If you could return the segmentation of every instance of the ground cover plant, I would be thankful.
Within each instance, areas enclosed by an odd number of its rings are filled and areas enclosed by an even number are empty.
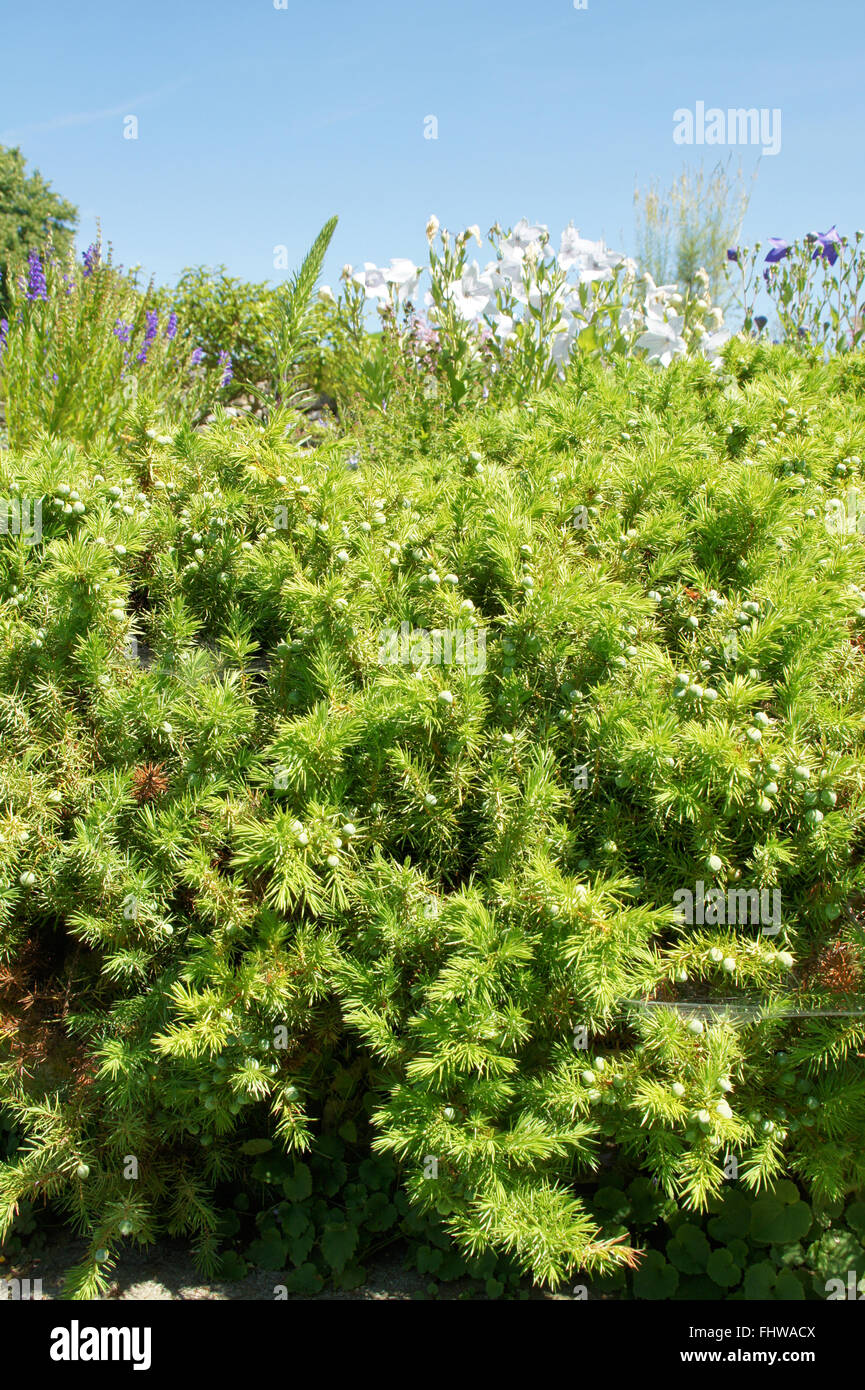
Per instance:
[[[120,1243],[184,1233],[210,1273],[232,1244],[237,1191],[261,1205],[254,1257],[309,1289],[329,1273],[350,1282],[376,1228],[426,1221],[485,1279],[516,1271],[557,1289],[583,1277],[643,1296],[673,1283],[653,1224],[664,1220],[700,1276],[734,1272],[672,1216],[671,1202],[695,1230],[752,1197],[773,1207],[752,1243],[811,1276],[823,1269],[771,1203],[859,1229],[865,1115],[861,840],[865,567],[862,548],[863,357],[800,339],[772,346],[745,336],[706,348],[704,303],[690,341],[671,288],[625,325],[615,287],[631,269],[571,241],[579,282],[569,288],[529,225],[507,236],[513,275],[481,287],[452,240],[433,252],[434,363],[397,349],[413,333],[407,266],[394,262],[382,335],[371,338],[352,287],[378,286],[370,268],[347,277],[318,358],[345,384],[349,423],[310,439],[298,373],[313,355],[311,296],[328,228],[283,297],[283,345],[262,418],[201,418],[185,389],[140,390],[92,430],[81,416],[20,427],[0,456],[0,497],[8,499],[0,553],[0,1062],[6,1158],[0,1165],[0,1234],[47,1201],[89,1244],[67,1287],[84,1299],[106,1288]],[[595,1191],[610,1166],[658,1196],[649,1221]],[[454,305],[474,302],[511,319],[517,344],[501,353]],[[584,348],[557,360],[558,321],[591,300],[598,312],[567,334]],[[55,301],[24,275],[22,319]],[[308,1183],[331,1162],[331,1214]]]

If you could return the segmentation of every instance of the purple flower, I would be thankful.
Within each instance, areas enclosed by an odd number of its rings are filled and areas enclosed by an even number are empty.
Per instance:
[[[756,316],[754,321],[758,331],[762,331],[765,327],[768,321],[766,316],[759,315]]]
[[[28,262],[28,281],[26,293],[27,299],[33,301],[39,298],[47,300],[47,284],[43,267],[38,253],[34,250],[29,253]]]
[[[131,330],[131,325],[118,318],[115,325],[113,332],[120,342],[125,343],[129,341]]]
[[[770,237],[772,248],[765,257],[765,261],[771,263],[778,263],[788,255],[790,249],[789,244],[779,238],[774,237]]]
[[[233,377],[232,362],[230,355],[224,351],[219,354],[217,366],[224,369],[220,382],[220,386],[223,387],[229,384]]]
[[[101,260],[101,252],[98,244],[92,243],[83,253],[83,259],[84,265],[83,272],[84,278],[88,278],[99,265]]]
[[[190,366],[193,368],[198,366],[202,360],[204,353],[203,348],[198,347],[192,352],[190,360]]]
[[[172,312],[169,317],[165,330],[165,337],[170,340],[174,339],[176,333],[178,322],[178,318],[176,313]]]
[[[438,341],[438,333],[429,323],[419,318],[415,318],[413,327],[416,338],[418,342],[428,345],[436,344]]]
[[[839,248],[843,245],[834,225],[826,233],[816,234],[814,239],[817,243],[812,259],[814,260],[823,259],[828,260],[829,264],[833,266],[837,260]]]
[[[4,318],[0,320],[0,358],[2,358],[7,346],[8,331],[9,327],[8,320]]]
[[[144,342],[136,360],[142,364],[146,363],[148,348],[156,336],[158,325],[158,313],[156,310],[146,311],[145,317],[146,323]]]
[[[726,253],[727,261],[737,263],[739,256],[738,248],[729,248]]]

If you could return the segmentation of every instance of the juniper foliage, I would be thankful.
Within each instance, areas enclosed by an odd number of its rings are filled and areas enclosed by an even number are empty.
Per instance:
[[[299,448],[290,411],[158,436],[140,404],[115,448],[45,442],[0,458],[0,494],[46,499],[40,543],[8,533],[0,547],[0,1086],[19,1146],[0,1166],[0,1233],[23,1204],[50,1200],[88,1240],[67,1292],[81,1299],[105,1290],[121,1242],[187,1232],[205,1271],[216,1264],[221,1185],[244,1180],[261,1142],[300,1156],[353,1116],[372,1117],[374,1150],[396,1157],[416,1208],[438,1214],[465,1251],[502,1251],[553,1288],[577,1269],[608,1273],[638,1260],[630,1241],[606,1236],[579,1193],[617,1153],[687,1211],[702,1212],[722,1191],[730,1156],[754,1193],[790,1176],[827,1203],[863,1189],[862,861],[865,567],[855,501],[865,437],[860,356],[820,364],[785,349],[733,343],[719,372],[702,362],[578,364],[564,382],[513,408],[479,409],[423,428],[397,407],[350,437]],[[778,890],[783,907],[777,935],[709,913],[691,925],[676,915],[675,894],[698,884],[747,894]],[[486,665],[381,664],[382,631],[485,633]]]

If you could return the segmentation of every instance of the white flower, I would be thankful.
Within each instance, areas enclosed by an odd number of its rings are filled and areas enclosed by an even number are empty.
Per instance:
[[[479,247],[482,247],[483,243],[478,225],[472,225],[471,227],[467,228],[464,234],[467,239],[474,237]]]
[[[502,342],[507,341],[514,336],[515,332],[514,320],[509,316],[502,313],[498,313],[491,320],[493,330],[497,338]]]
[[[561,366],[565,365],[570,359],[574,342],[580,326],[572,315],[565,315],[558,322],[553,331],[554,336],[551,348],[551,360]]]
[[[580,271],[579,278],[581,283],[591,283],[595,281],[608,279],[613,269],[621,263],[623,258],[620,254],[611,251],[605,247],[603,242],[599,242],[591,253],[586,257],[586,262]]]
[[[582,264],[584,258],[595,249],[596,243],[580,237],[579,230],[571,223],[563,230],[558,257],[559,266],[567,271],[578,265]]]
[[[566,271],[577,268],[581,283],[590,283],[596,280],[607,278],[611,271],[625,259],[618,253],[610,251],[601,240],[594,242],[580,237],[579,231],[571,224],[563,231],[558,260],[559,266]]]
[[[432,244],[439,230],[440,224],[439,220],[435,215],[431,215],[426,227],[426,235],[429,243]]]
[[[718,362],[720,350],[729,340],[731,335],[726,329],[720,329],[713,333],[705,333],[701,340],[700,350],[710,363]]]
[[[674,357],[683,355],[687,351],[687,346],[680,332],[685,322],[681,316],[673,315],[667,320],[654,312],[646,317],[646,331],[636,340],[636,347],[646,350],[650,361],[656,361],[663,366],[668,366]]]
[[[510,240],[517,248],[526,249],[532,242],[540,240],[546,241],[549,235],[548,228],[542,224],[529,224],[526,218],[522,218],[516,225],[512,231]]]
[[[471,320],[484,313],[494,296],[494,290],[491,280],[486,273],[481,274],[476,260],[466,268],[460,281],[456,281],[446,287],[446,293],[452,300],[456,311],[464,320]]]
[[[408,301],[415,299],[422,270],[411,261],[403,258],[392,258],[389,269],[383,272],[388,284],[395,286],[398,296]]]
[[[673,284],[656,287],[652,278],[648,274],[644,277],[647,282],[647,289],[645,301],[645,311],[647,318],[652,316],[664,318],[670,306],[674,304],[678,293],[677,286]]]
[[[500,258],[496,263],[496,267],[500,276],[505,277],[515,283],[522,283],[524,267],[524,249],[512,241],[504,241],[500,243]]]
[[[327,302],[335,304],[336,301],[331,288],[329,285],[323,285],[319,291],[319,298]]]
[[[364,289],[367,296],[378,299],[385,299],[389,297],[389,289],[385,271],[377,268],[373,263],[365,262],[363,270],[354,273],[351,278]]]

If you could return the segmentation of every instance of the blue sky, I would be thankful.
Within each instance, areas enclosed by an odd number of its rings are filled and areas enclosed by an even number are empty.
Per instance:
[[[92,239],[97,215],[118,259],[170,283],[188,263],[222,264],[244,278],[277,280],[272,248],[284,244],[294,266],[328,215],[341,216],[324,277],[335,282],[342,264],[425,256],[424,225],[433,211],[447,227],[510,225],[522,216],[549,224],[555,238],[568,221],[619,250],[632,251],[634,182],[669,184],[687,160],[708,166],[731,153],[749,177],[759,161],[755,147],[680,147],[673,142],[674,110],[707,106],[781,109],[782,151],[760,160],[744,239],[864,226],[865,10],[861,0],[835,0],[830,6],[796,0],[591,0],[579,11],[572,0],[441,0],[285,1],[285,10],[266,0],[149,0],[141,7],[93,0],[83,6],[44,0],[38,7],[9,7],[3,21],[0,144],[19,144],[29,162],[82,209],[80,245]],[[138,117],[138,140],[122,138],[126,115]],[[438,139],[424,139],[424,118],[437,117]]]

